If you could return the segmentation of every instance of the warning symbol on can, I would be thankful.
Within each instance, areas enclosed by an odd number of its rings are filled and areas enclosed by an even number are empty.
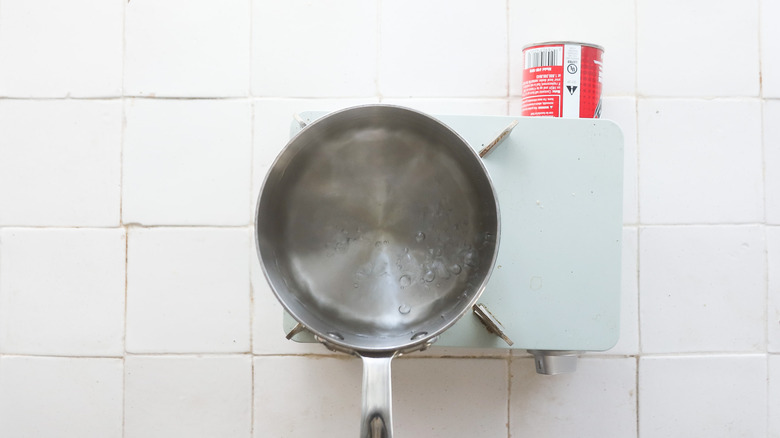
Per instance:
[[[549,42],[526,46],[523,50],[524,65],[522,79],[522,116],[540,116],[574,118],[599,118],[601,110],[602,72],[602,62],[603,48],[595,45],[575,42]]]

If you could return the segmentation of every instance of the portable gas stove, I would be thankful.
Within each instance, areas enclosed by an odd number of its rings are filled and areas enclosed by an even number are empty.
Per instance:
[[[602,351],[611,348],[617,341],[619,334],[621,271],[623,136],[619,127],[609,120],[450,115],[436,117],[456,131],[478,152],[516,120],[516,128],[483,160],[492,180],[498,197],[502,222],[498,258],[491,277],[472,315],[466,315],[439,337],[436,346],[480,348],[507,348],[527,350],[535,356],[537,371],[546,375],[576,370],[576,354],[587,351]],[[296,330],[296,321],[285,313],[284,328],[289,338],[299,342],[317,342],[309,332]],[[297,115],[291,126],[291,136],[326,112],[305,112]]]

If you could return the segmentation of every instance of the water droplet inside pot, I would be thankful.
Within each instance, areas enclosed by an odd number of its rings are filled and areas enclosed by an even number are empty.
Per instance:
[[[431,270],[429,270],[424,274],[423,279],[426,282],[432,282],[435,278],[435,273]]]
[[[472,267],[476,267],[478,264],[477,255],[474,251],[470,251],[465,254],[464,260],[465,264]]]
[[[453,274],[458,275],[462,270],[461,266],[458,264],[453,264],[448,267],[449,272],[450,272]]]
[[[424,233],[422,232],[418,232],[416,236],[416,240],[418,243],[423,241],[425,238],[426,237]]]
[[[402,275],[399,279],[399,283],[401,287],[408,287],[411,283],[411,277],[408,275]]]
[[[407,304],[401,304],[398,309],[399,313],[404,314],[404,315],[410,313],[412,307]]]

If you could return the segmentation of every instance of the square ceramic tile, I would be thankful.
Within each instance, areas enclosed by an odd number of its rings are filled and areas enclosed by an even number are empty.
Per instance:
[[[296,113],[308,111],[332,111],[363,104],[377,103],[378,99],[264,99],[254,101],[254,135],[252,207],[252,214],[254,214],[255,204],[259,191],[268,169],[290,138],[290,129]]]
[[[766,229],[767,255],[768,259],[768,319],[767,323],[768,327],[768,348],[770,352],[780,353],[780,227],[776,226],[768,226]]]
[[[674,0],[637,0],[637,92],[647,96],[759,96],[759,75],[758,0],[748,0],[735,4],[727,0],[693,0],[682,2]]]
[[[508,380],[507,359],[455,359],[445,358],[423,359],[410,355],[393,361],[393,401],[395,433],[399,436],[438,437],[447,438],[496,437],[507,436],[507,409]]]
[[[146,96],[203,97],[244,96],[248,94],[250,71],[250,0],[238,0],[223,2],[180,0],[157,1],[151,0],[134,0],[126,4],[124,88],[126,95]]]
[[[638,230],[634,227],[625,227],[622,233],[622,265],[620,307],[620,336],[616,345],[602,354],[610,355],[620,354],[629,355],[635,355],[639,353],[638,303]]]
[[[780,100],[768,100],[764,102],[763,115],[764,166],[766,221],[771,224],[780,224]]]
[[[249,228],[130,228],[128,237],[127,276],[127,350],[134,353],[243,352],[249,351],[250,314],[249,269],[248,259],[251,238]]]
[[[479,2],[450,2],[443,0],[420,2],[412,0],[381,1],[380,26],[379,91],[382,96],[393,97],[503,97],[507,95],[507,13],[506,2],[501,0],[487,0]]]
[[[376,94],[377,28],[377,3],[373,1],[349,0],[330,0],[313,2],[301,0],[279,2],[270,0],[252,0],[252,93],[257,96],[324,97],[372,96]]]
[[[5,437],[122,438],[122,427],[123,386],[122,359],[22,357],[0,356],[0,433]]]
[[[252,382],[251,358],[247,356],[217,356],[201,357],[179,356],[128,356],[125,361],[125,438],[216,437],[249,438],[251,434]]]
[[[635,7],[633,1],[619,0],[611,0],[599,2],[597,7],[594,3],[574,0],[535,1],[509,0],[510,73],[511,95],[522,95],[523,47],[530,44],[551,41],[576,41],[600,45],[604,48],[604,70],[603,95],[633,95],[635,91],[636,65],[635,30]]]
[[[576,373],[549,376],[536,373],[533,358],[513,359],[511,371],[512,377],[510,403],[510,436],[562,437],[566,436],[589,437],[635,437],[637,425],[636,418],[636,358],[579,358]]]
[[[338,358],[290,357],[254,357],[254,438],[277,437],[298,438],[317,436],[327,437],[358,436],[360,429],[362,372],[359,359],[341,354]]]
[[[123,35],[123,0],[74,0],[65,2],[56,0],[3,0],[0,22],[0,88],[0,96],[29,97],[101,97],[121,95]]]
[[[417,99],[387,98],[382,100],[382,104],[397,105],[407,107],[421,111],[431,115],[495,115],[502,116],[507,114],[507,99],[439,99],[433,98]]]
[[[0,336],[0,352],[19,354],[38,354],[92,356],[119,356],[123,355],[125,278],[125,234],[123,229],[29,229],[5,228],[0,230]]]
[[[603,111],[601,118],[615,122],[620,128],[623,134],[624,142],[623,196],[623,224],[634,224],[638,222],[638,179],[637,174],[638,170],[637,153],[637,103],[635,97],[604,97],[603,102]]]
[[[641,222],[647,224],[690,223],[755,223],[763,220],[762,159],[760,102],[756,100],[715,100],[641,99],[638,108],[639,154],[639,209]]]
[[[744,436],[755,437],[766,436],[767,418],[767,368],[765,355],[742,355],[734,356],[643,357],[639,363],[639,437],[652,438],[707,436],[712,438]]]
[[[765,347],[766,295],[766,270],[764,233],[760,226],[687,226],[683,227],[649,227],[639,229],[639,283],[641,335],[642,352],[647,353],[750,351],[763,351]]]
[[[123,222],[128,223],[171,225],[244,225],[250,222],[247,205],[251,168],[251,107],[248,102],[235,100],[169,100],[131,99],[126,104],[126,128],[123,157]]]
[[[119,225],[122,110],[120,101],[43,100],[39,101],[17,100],[0,100],[0,198],[0,225],[41,226],[115,226]]]
[[[776,0],[761,0],[760,6],[761,16],[761,31],[760,35],[761,57],[761,69],[762,95],[765,97],[780,98],[780,29],[776,24],[777,17],[780,16],[780,3]]]
[[[780,411],[780,355],[769,355],[768,366],[768,389],[769,405],[768,412],[770,413],[769,418],[769,437],[774,438],[780,437],[780,416],[775,414]]]

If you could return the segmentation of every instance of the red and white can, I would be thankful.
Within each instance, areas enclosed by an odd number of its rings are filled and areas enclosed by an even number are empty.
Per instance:
[[[548,42],[525,46],[523,50],[522,103],[522,116],[541,116],[571,118],[599,118],[601,110],[602,74],[602,62],[603,48],[597,45],[575,42]]]

